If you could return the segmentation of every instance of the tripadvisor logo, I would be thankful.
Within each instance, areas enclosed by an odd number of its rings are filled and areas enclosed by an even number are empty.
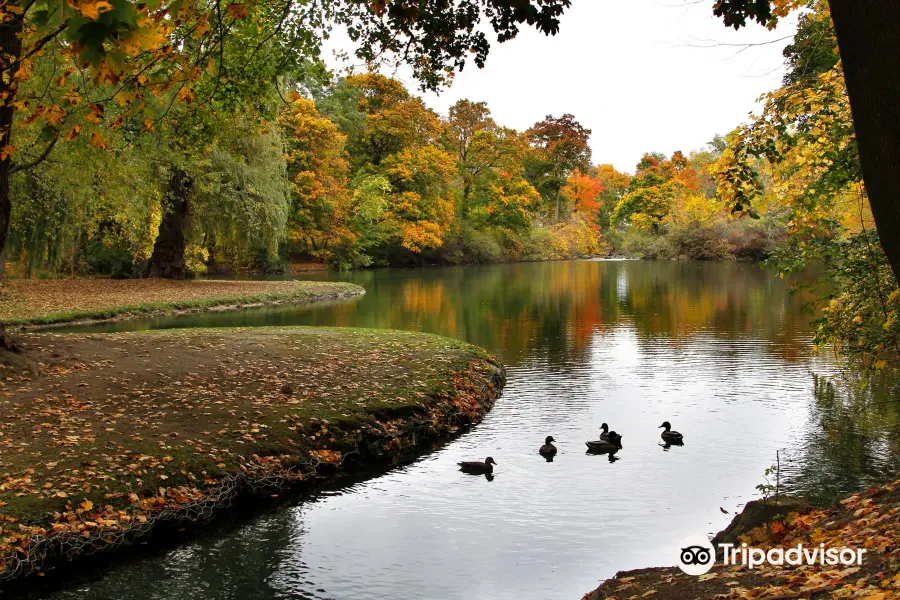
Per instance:
[[[862,566],[866,549],[842,548],[826,548],[823,542],[817,546],[808,547],[801,544],[788,548],[777,547],[766,550],[742,544],[738,547],[730,543],[722,543],[719,548],[723,551],[723,565],[744,565],[751,569],[757,568],[764,564],[779,566],[789,565],[828,566],[840,565],[847,566]],[[682,540],[678,546],[678,566],[686,574],[698,576],[709,572],[716,562],[715,550],[709,540],[703,536],[691,536]]]
[[[707,573],[713,566],[715,562],[715,552],[713,547],[709,540],[704,536],[689,536],[681,541],[678,547],[678,566],[685,573],[689,575],[701,575]]]

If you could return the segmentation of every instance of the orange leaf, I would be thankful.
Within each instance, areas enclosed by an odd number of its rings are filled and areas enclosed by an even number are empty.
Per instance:
[[[248,9],[246,5],[240,4],[229,4],[226,9],[229,16],[235,19],[246,19],[248,15]]]
[[[80,134],[83,129],[82,125],[76,124],[63,138],[69,141],[74,140]]]
[[[193,102],[196,96],[196,93],[194,89],[189,87],[184,87],[177,93],[177,98],[184,103],[189,104]]]
[[[99,132],[91,132],[91,145],[99,149],[107,149],[107,145],[105,141],[102,137]]]
[[[112,5],[105,0],[89,0],[80,3],[76,6],[73,5],[83,16],[89,19],[95,20],[99,18],[100,14],[112,10]],[[69,0],[71,6],[73,1]]]

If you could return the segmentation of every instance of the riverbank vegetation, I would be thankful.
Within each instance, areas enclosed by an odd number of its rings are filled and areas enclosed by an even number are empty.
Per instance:
[[[285,281],[255,281],[136,279],[127,280],[14,280],[7,283],[0,292],[0,320],[9,325],[35,325],[142,315],[161,315],[185,311],[222,310],[264,305],[304,303],[316,300],[354,296],[365,292],[362,288],[353,284],[337,282]]]
[[[751,570],[742,565],[732,566],[717,564],[706,574],[698,576],[687,575],[676,567],[645,569],[621,572],[584,596],[583,600],[620,600],[651,597],[667,600],[692,600],[698,598],[726,600],[765,600],[805,598],[866,598],[874,600],[886,600],[900,595],[900,480],[845,497],[834,508],[801,510],[759,525],[740,537],[735,544],[739,549],[741,543],[768,551],[774,548],[789,549],[801,544],[811,552],[819,547],[865,549],[864,560],[860,566],[826,565],[762,565]]]
[[[481,349],[448,338],[407,332],[321,328],[255,328],[248,330],[192,330],[106,335],[24,334],[20,338],[29,356],[43,366],[41,378],[0,366],[0,582],[32,573],[61,559],[115,547],[149,531],[158,519],[207,517],[241,493],[255,488],[270,495],[302,482],[313,484],[319,477],[394,461],[423,449],[481,418],[497,396],[504,381],[502,367]]]

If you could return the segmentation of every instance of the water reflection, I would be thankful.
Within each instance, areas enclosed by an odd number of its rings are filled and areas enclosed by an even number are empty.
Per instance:
[[[722,530],[729,520],[718,507],[737,509],[750,498],[780,449],[784,488],[827,497],[891,475],[900,469],[900,402],[895,381],[886,376],[862,389],[828,356],[812,356],[803,298],[789,293],[790,283],[752,265],[735,263],[641,262],[589,262],[585,261],[421,270],[379,271],[334,275],[363,285],[369,292],[361,298],[306,307],[285,307],[98,326],[92,330],[185,326],[327,325],[403,328],[455,336],[491,349],[509,366],[505,394],[480,426],[416,463],[305,504],[286,507],[156,558],[125,564],[71,590],[47,595],[56,598],[250,599],[307,598],[340,600],[576,598],[618,570],[673,563],[675,546],[683,537]],[[585,456],[584,440],[597,439],[596,424],[606,420],[629,440],[625,449],[600,456]],[[490,484],[458,472],[457,462],[491,454],[500,463]],[[659,423],[667,419],[690,433],[690,443],[676,448],[660,440]],[[537,460],[533,452],[551,431],[559,451],[553,463]]]
[[[531,356],[541,355],[551,368],[563,368],[583,360],[596,336],[622,326],[634,331],[644,352],[661,352],[681,348],[685,341],[703,334],[730,341],[751,334],[766,340],[764,351],[784,360],[797,361],[808,353],[808,316],[801,311],[805,298],[788,293],[790,284],[753,265],[740,263],[612,261],[571,261],[431,269],[376,270],[341,274],[310,274],[310,278],[342,279],[364,286],[368,293],[361,298],[321,303],[307,307],[286,306],[237,312],[211,313],[79,327],[68,330],[110,331],[193,326],[328,325],[407,329],[432,332],[463,339],[501,353],[506,363],[514,365]],[[740,350],[728,350],[721,357],[728,364],[738,364],[729,354]]]
[[[812,401],[809,407],[807,434],[786,448],[784,471],[788,487],[813,498],[827,500],[846,490],[859,489],[880,481],[895,477],[900,470],[900,389],[895,378],[887,374],[876,375],[869,379],[862,379],[854,373],[836,370],[829,376],[811,375]]]

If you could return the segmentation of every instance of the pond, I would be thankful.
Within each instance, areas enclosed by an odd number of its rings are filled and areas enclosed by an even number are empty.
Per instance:
[[[878,380],[860,389],[829,354],[812,355],[810,320],[802,295],[790,293],[791,282],[749,263],[574,261],[454,268],[384,270],[312,276],[345,279],[366,287],[365,297],[304,307],[279,307],[90,326],[91,331],[204,326],[327,325],[410,329],[457,337],[490,349],[508,365],[508,384],[500,401],[479,427],[410,465],[303,503],[283,505],[247,521],[225,525],[178,548],[128,561],[43,596],[50,598],[255,599],[577,599],[618,570],[675,563],[677,542],[685,537],[724,529],[736,509],[755,497],[765,469],[781,458],[780,488],[826,499],[895,474],[900,467],[900,400],[895,381]],[[585,440],[596,439],[602,421],[624,436],[617,460],[585,454]],[[458,473],[455,462],[489,456],[497,461],[494,480]],[[666,420],[684,434],[684,447],[662,447],[659,425]],[[554,435],[560,452],[552,463],[536,454],[546,435]]]

